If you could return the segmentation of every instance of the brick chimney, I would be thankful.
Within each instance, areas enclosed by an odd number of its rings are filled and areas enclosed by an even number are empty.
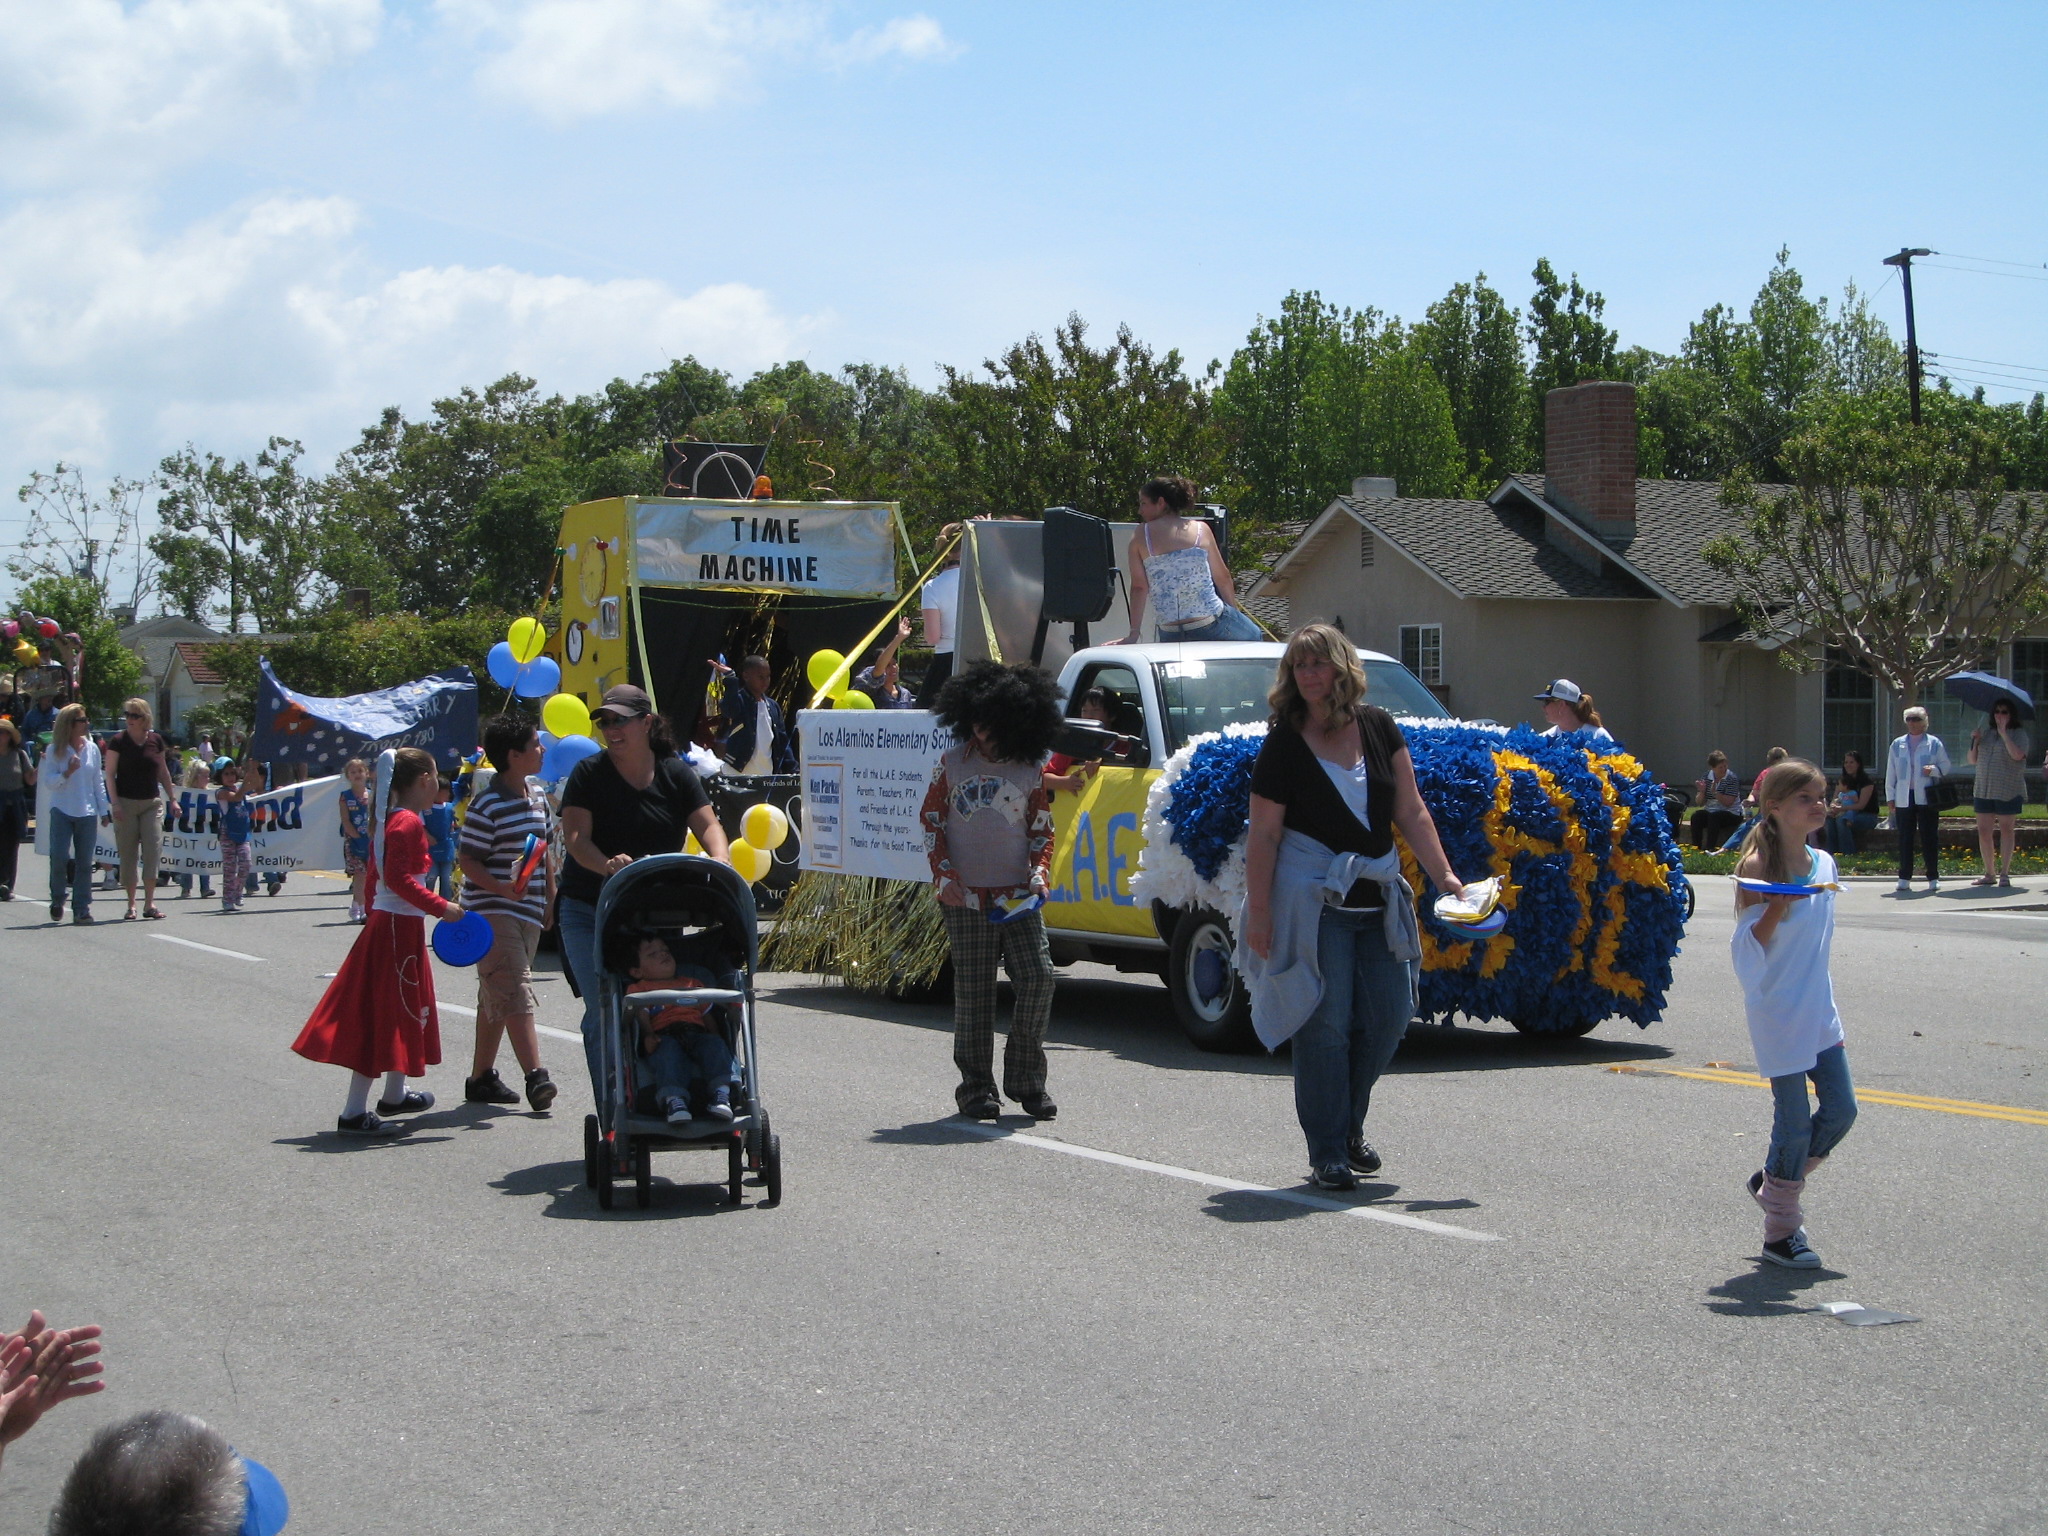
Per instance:
[[[1636,533],[1637,426],[1635,385],[1623,382],[1596,381],[1548,391],[1545,401],[1545,499],[1574,516],[1611,548],[1626,549]]]

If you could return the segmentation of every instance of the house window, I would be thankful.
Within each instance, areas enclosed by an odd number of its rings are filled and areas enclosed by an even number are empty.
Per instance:
[[[1882,762],[1877,752],[1878,708],[1876,681],[1839,651],[1829,649],[1823,683],[1825,766],[1831,773],[1839,769],[1843,751],[1854,750],[1861,754],[1866,771],[1882,772]]]
[[[1375,560],[1375,548],[1373,535],[1370,529],[1360,528],[1360,552],[1359,561],[1361,570],[1373,567]]]
[[[1434,687],[1442,684],[1442,630],[1439,624],[1400,625],[1399,636],[1400,662],[1427,685]]]

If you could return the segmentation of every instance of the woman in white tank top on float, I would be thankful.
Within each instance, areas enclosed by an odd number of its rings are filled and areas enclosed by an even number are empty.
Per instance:
[[[1257,641],[1266,636],[1236,604],[1234,582],[1207,524],[1184,515],[1195,500],[1195,486],[1184,477],[1157,477],[1147,481],[1139,493],[1138,512],[1142,527],[1129,546],[1131,630],[1117,645],[1138,642],[1148,597],[1155,611],[1156,638],[1163,643],[1195,641]]]

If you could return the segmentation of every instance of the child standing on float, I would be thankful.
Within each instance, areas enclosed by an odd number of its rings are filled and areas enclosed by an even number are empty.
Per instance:
[[[1766,771],[1753,791],[1760,817],[1747,835],[1737,877],[1810,888],[1810,894],[1767,894],[1736,887],[1737,924],[1732,943],[1734,966],[1742,986],[1757,1072],[1770,1079],[1776,1108],[1766,1166],[1748,1179],[1748,1191],[1765,1212],[1763,1258],[1789,1267],[1816,1268],[1822,1262],[1807,1242],[1800,1200],[1805,1184],[1854,1123],[1856,1107],[1828,966],[1833,926],[1836,867],[1832,856],[1805,843],[1827,821],[1827,777],[1810,762],[1788,758]],[[1809,1111],[1807,1085],[1810,1078],[1819,1102]]]
[[[391,808],[374,835],[370,912],[365,926],[292,1049],[309,1060],[350,1068],[353,1075],[348,1099],[336,1127],[343,1135],[376,1136],[399,1134],[404,1128],[381,1117],[424,1111],[435,1102],[431,1092],[406,1090],[405,1080],[441,1060],[434,991],[423,918],[454,918],[458,910],[420,882],[430,865],[428,837],[420,814],[435,802],[440,786],[434,758],[422,749],[406,748],[384,754],[379,763],[377,806]],[[373,1112],[367,1098],[378,1075],[384,1078],[383,1094]]]

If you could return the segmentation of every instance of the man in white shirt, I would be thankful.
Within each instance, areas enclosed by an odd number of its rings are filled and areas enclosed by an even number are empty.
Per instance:
[[[1924,857],[1927,890],[1938,890],[1939,809],[1935,802],[1938,787],[1952,768],[1942,740],[1928,731],[1929,717],[1925,709],[1915,705],[1904,712],[1905,734],[1892,741],[1887,761],[1886,797],[1893,807],[1893,823],[1898,846],[1899,872],[1895,890],[1899,893],[1909,892],[1912,875],[1914,840],[1918,837]]]

